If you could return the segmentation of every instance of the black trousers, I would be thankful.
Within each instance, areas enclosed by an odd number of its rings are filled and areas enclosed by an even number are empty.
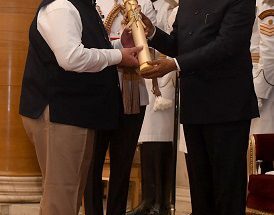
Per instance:
[[[110,162],[110,169],[109,188],[107,204],[107,215],[120,215],[125,214],[126,210],[129,182],[131,167],[143,121],[146,107],[142,106],[139,114],[123,115],[121,119],[121,123],[119,129],[108,131],[97,131],[94,147],[94,153],[92,165],[90,167],[85,193],[85,209],[86,215],[103,215],[103,195],[102,172],[106,154],[106,153],[109,146]]]
[[[186,158],[189,177],[192,207],[192,215],[245,215],[246,192],[247,176],[246,157],[248,145],[250,124],[250,120],[242,121],[216,124],[196,125],[192,125],[184,124],[185,137],[188,151]]]

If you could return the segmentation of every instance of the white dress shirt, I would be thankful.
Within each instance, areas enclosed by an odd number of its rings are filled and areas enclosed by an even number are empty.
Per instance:
[[[38,14],[37,23],[37,28],[40,33],[53,52],[59,65],[64,69],[68,71],[83,72],[99,72],[108,66],[115,65],[121,62],[122,58],[121,50],[117,49],[107,49],[85,48],[81,41],[82,35],[82,24],[79,12],[71,2],[66,0],[56,0],[51,3],[41,8]],[[116,40],[117,46],[122,46]],[[116,44],[113,44],[114,48]]]

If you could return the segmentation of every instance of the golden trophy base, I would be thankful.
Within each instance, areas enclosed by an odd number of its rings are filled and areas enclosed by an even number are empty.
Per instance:
[[[153,68],[154,67],[146,62],[144,63],[141,65],[140,64],[140,69],[139,73],[140,75],[145,74],[147,74],[145,73]]]

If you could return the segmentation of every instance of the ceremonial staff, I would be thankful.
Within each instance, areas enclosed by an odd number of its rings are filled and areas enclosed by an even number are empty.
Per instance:
[[[178,75],[176,75],[175,92],[175,99],[174,118],[174,122],[173,141],[173,162],[172,169],[173,167],[172,174],[172,181],[171,200],[171,215],[175,215],[176,194],[176,175],[177,157],[177,146],[178,138],[179,120],[179,79]]]

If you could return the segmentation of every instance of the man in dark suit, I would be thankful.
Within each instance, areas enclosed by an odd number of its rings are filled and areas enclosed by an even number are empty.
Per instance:
[[[190,186],[193,215],[245,215],[246,185],[246,154],[248,143],[250,124],[251,119],[258,116],[257,100],[254,90],[252,75],[252,64],[249,50],[251,33],[255,15],[255,0],[224,0],[220,1],[214,0],[182,0],[180,5],[178,13],[170,35],[153,26],[144,15],[143,20],[147,27],[150,44],[161,52],[175,58],[171,59],[156,60],[150,63],[154,67],[143,76],[149,78],[160,77],[175,69],[179,69],[180,73],[181,107],[181,113],[180,120],[183,124],[188,152],[187,164],[190,181]]]

